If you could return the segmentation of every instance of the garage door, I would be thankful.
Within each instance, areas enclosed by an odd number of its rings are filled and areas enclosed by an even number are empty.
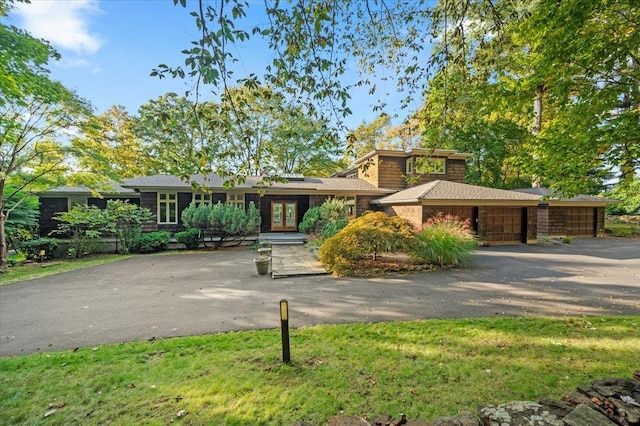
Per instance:
[[[523,218],[526,222],[526,217],[524,217],[524,211],[522,208],[502,207],[487,207],[487,223],[486,238],[487,242],[502,243],[519,243],[523,241]]]
[[[596,222],[595,209],[591,207],[568,207],[566,210],[566,235],[571,236],[591,237],[595,236]]]

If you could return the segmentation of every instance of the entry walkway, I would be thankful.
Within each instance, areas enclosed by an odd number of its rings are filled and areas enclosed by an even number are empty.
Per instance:
[[[278,245],[274,244],[272,247],[272,278],[277,278],[307,275],[321,275],[328,274],[326,270],[310,250],[300,245]]]

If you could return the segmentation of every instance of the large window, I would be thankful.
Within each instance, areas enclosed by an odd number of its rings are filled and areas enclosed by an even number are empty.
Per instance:
[[[212,202],[212,194],[210,193],[193,193],[193,198],[192,200],[196,207],[202,205],[210,205]]]
[[[164,193],[160,192],[162,193],[158,193],[158,213],[157,218],[159,224],[173,224],[177,223],[177,193]]]
[[[446,171],[446,158],[416,158],[414,165],[414,171],[419,174],[444,174]]]
[[[227,203],[235,205],[235,206],[244,208],[245,206],[245,194],[243,193],[234,192],[231,192],[227,193]]]

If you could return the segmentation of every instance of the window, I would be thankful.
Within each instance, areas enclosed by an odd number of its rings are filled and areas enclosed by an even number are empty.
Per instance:
[[[446,170],[446,158],[415,158],[415,172],[421,174],[444,174]]]
[[[411,157],[406,159],[405,168],[405,174],[408,175],[412,174],[413,172],[413,164],[414,160],[413,157]]]
[[[227,194],[227,203],[235,205],[235,206],[244,208],[245,204],[245,194],[243,193],[230,192],[228,193]]]
[[[158,212],[157,219],[159,224],[173,224],[177,223],[177,193],[158,193]]]
[[[212,202],[212,194],[210,193],[193,193],[193,197],[192,201],[195,205],[196,207],[202,205],[210,205]]]

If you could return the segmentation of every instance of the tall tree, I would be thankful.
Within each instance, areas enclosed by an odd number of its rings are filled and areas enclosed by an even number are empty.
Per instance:
[[[266,1],[262,4],[270,20],[268,25],[244,32],[239,24],[246,15],[249,4],[239,0],[222,1],[208,6],[198,0],[199,12],[194,13],[202,36],[187,53],[184,67],[159,67],[155,74],[193,75],[215,90],[226,91],[235,78],[228,67],[235,58],[231,45],[257,35],[263,36],[274,53],[274,61],[262,78],[276,91],[306,105],[316,114],[331,114],[337,124],[348,111],[349,86],[341,81],[350,59],[355,57],[365,74],[360,84],[369,84],[372,92],[377,90],[373,76],[382,75],[397,82],[408,101],[432,86],[439,73],[448,74],[452,67],[467,67],[460,89],[471,83],[479,90],[483,81],[492,92],[478,92],[477,104],[491,110],[487,122],[512,123],[520,129],[539,130],[536,135],[526,136],[511,161],[521,173],[538,176],[556,188],[568,193],[583,191],[598,183],[608,169],[617,170],[623,179],[636,173],[638,166],[638,83],[639,9],[633,0],[569,0],[558,3],[552,0],[531,1],[525,0],[402,1],[370,0],[366,1],[298,0],[286,3]],[[453,86],[444,86],[444,116],[451,114]],[[536,97],[542,107],[535,127],[533,102]],[[246,81],[257,81],[259,76],[241,77]],[[187,0],[173,0],[185,5]]]
[[[85,103],[61,84],[50,79],[46,65],[50,59],[57,59],[58,55],[47,42],[35,39],[20,29],[0,23],[0,203],[0,269],[7,266],[7,253],[5,223],[12,210],[21,204],[32,192],[52,183],[66,170],[64,147],[56,141],[60,132],[77,123],[77,118],[87,113],[89,109]],[[8,9],[6,2],[0,10],[6,13]]]
[[[214,160],[218,155],[220,148],[220,135],[224,129],[220,128],[217,106],[210,102],[195,103],[174,93],[168,93],[139,107],[138,116],[134,120],[133,132],[140,139],[150,155],[155,161],[153,168],[154,172],[174,174],[188,179],[193,175],[200,173],[211,173],[214,169]]]
[[[124,107],[116,105],[112,107],[103,114],[91,117],[81,125],[82,134],[72,140],[72,147],[77,158],[79,169],[74,174],[85,180],[91,176],[98,184],[107,177],[112,180],[118,181],[124,178],[144,175],[155,168],[155,162],[150,155],[149,151],[144,148],[140,139],[132,131],[133,121]]]

